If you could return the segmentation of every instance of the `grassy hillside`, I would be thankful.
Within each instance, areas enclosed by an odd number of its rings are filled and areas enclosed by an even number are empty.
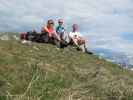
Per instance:
[[[17,41],[0,41],[0,95],[0,100],[133,100],[133,72],[126,70],[121,69],[120,67],[114,64],[107,62],[104,60],[99,60],[98,57],[92,55],[84,54],[78,51],[76,51],[73,47],[69,47],[64,49],[58,49],[54,46],[49,44],[38,44],[34,43],[31,45],[23,45]]]

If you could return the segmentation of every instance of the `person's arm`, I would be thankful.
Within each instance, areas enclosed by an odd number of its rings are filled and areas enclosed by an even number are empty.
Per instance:
[[[73,41],[76,46],[78,46],[77,39],[73,38],[72,39]]]
[[[78,33],[79,35],[80,44],[86,44],[86,40],[81,33]]]
[[[44,32],[49,33],[50,33],[50,32],[47,27],[44,27]]]
[[[54,34],[54,36],[58,39],[56,40],[61,41],[60,37],[55,30],[52,34]]]
[[[50,32],[47,27],[43,27],[43,28],[42,32],[45,33],[47,33],[49,37],[51,37],[53,33]]]
[[[78,48],[79,46],[77,42],[77,40],[74,35],[75,35],[75,34],[71,32],[70,31],[69,36],[72,40],[75,46],[76,45]]]
[[[48,31],[47,27],[42,27],[41,32],[43,33],[47,32],[45,33],[49,33],[49,29]]]
[[[59,33],[59,27],[56,27],[56,33]]]

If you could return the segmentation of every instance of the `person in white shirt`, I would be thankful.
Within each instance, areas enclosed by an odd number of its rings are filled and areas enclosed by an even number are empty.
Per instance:
[[[80,33],[79,31],[78,33],[78,25],[77,24],[73,24],[72,29],[73,29],[72,32],[69,33],[69,36],[73,44],[77,46],[78,48],[79,49],[83,51],[84,52],[86,52],[85,41],[85,40],[81,34]]]

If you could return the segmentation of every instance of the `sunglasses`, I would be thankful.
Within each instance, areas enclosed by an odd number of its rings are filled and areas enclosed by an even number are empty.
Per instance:
[[[62,23],[64,22],[60,22],[58,23]]]
[[[54,23],[50,23],[48,24],[54,25]]]

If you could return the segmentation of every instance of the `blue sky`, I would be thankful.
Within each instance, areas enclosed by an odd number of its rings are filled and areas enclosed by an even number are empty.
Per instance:
[[[105,48],[112,49],[117,51],[121,51],[125,53],[129,53],[129,55],[133,55],[133,43],[129,43],[128,38],[123,38],[123,33],[126,34],[128,33],[133,34],[133,0],[0,0],[0,30],[1,32],[8,31],[15,31],[19,32],[24,31],[28,31],[32,29],[36,29],[38,30],[38,32],[41,27],[47,20],[47,19],[52,18],[56,20],[59,18],[63,18],[65,19],[66,27],[71,27],[72,23],[78,23],[80,27],[80,31],[86,36],[89,41],[88,46],[92,47]],[[129,39],[133,38],[131,34]]]

